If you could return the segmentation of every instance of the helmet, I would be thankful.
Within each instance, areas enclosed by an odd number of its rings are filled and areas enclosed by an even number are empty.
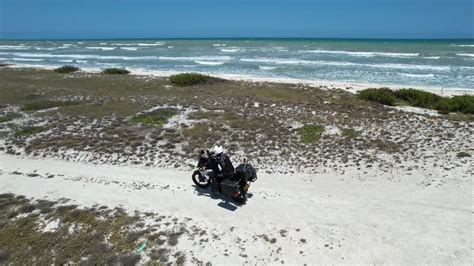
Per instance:
[[[209,154],[210,153],[214,155],[218,155],[224,152],[223,148],[221,147],[223,146],[217,145],[214,146],[209,150]]]

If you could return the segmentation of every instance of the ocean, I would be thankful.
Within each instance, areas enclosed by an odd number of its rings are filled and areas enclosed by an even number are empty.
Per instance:
[[[162,40],[152,39],[148,40],[106,40],[8,41],[0,41],[0,63],[11,63],[19,66],[50,67],[66,65],[74,65],[84,69],[97,70],[112,67],[121,67],[141,73],[185,72],[200,72],[217,75],[233,75],[263,78],[293,79],[305,81],[323,81],[349,83],[365,83],[385,85],[474,90],[474,40],[355,40],[333,39],[170,39]]]

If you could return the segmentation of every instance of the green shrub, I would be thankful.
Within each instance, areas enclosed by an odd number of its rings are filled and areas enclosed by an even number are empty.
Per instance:
[[[10,121],[17,118],[21,117],[21,114],[15,113],[7,113],[7,114],[0,116],[0,123],[2,123]]]
[[[177,110],[173,108],[161,108],[150,112],[132,117],[131,121],[135,123],[152,124],[157,124],[161,125],[166,123],[170,117],[171,117],[177,114]]]
[[[433,109],[436,104],[444,98],[440,96],[429,92],[413,89],[401,89],[394,91],[394,94],[397,98],[406,102],[412,106],[424,108],[429,108]]]
[[[205,83],[209,81],[211,77],[206,75],[204,75],[197,73],[181,73],[183,74],[179,74],[170,76],[170,80],[172,84],[179,86],[190,86]]]
[[[324,126],[318,125],[307,125],[303,127],[298,129],[298,133],[300,137],[301,142],[308,144],[311,144],[317,142],[320,138],[322,134],[325,130]]]
[[[54,69],[54,72],[65,74],[66,73],[71,73],[79,71],[80,69],[77,67],[69,65],[67,65]]]
[[[131,72],[127,70],[126,69],[114,68],[113,68],[107,68],[102,71],[103,74],[128,74]]]
[[[462,95],[460,96],[454,96],[450,98],[442,98],[439,102],[438,101],[434,107],[434,109],[435,109],[442,113],[453,112],[459,112],[467,114],[474,114],[474,96],[472,95]]]
[[[357,138],[360,134],[360,132],[353,129],[342,129],[342,133],[341,133],[343,137],[349,138],[352,139]]]
[[[465,152],[459,152],[457,155],[458,158],[471,157],[471,155],[469,153]]]
[[[395,96],[393,91],[387,88],[383,88],[377,89],[373,88],[369,88],[369,89],[362,90],[358,92],[358,98],[371,101],[377,102],[385,105],[394,106],[396,105],[397,99]]]
[[[15,135],[18,137],[26,137],[40,133],[48,129],[44,127],[26,127],[16,132]]]
[[[75,101],[61,101],[41,100],[37,100],[39,101],[35,101],[27,103],[23,105],[22,106],[21,111],[28,111],[26,112],[33,111],[42,110],[56,107],[79,104]]]

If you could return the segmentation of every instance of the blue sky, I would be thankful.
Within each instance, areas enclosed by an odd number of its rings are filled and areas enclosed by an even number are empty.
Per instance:
[[[61,38],[176,38],[209,37],[266,37],[369,38],[474,38],[474,0],[153,0],[0,0],[0,38],[38,38],[42,39]]]

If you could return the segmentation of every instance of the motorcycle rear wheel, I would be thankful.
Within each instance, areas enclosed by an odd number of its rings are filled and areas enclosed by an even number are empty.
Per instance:
[[[236,203],[244,205],[245,203],[246,205],[247,200],[248,196],[247,198],[247,193],[245,192],[241,192],[241,194],[237,197],[232,197],[232,198]]]
[[[210,181],[209,179],[205,179],[197,169],[192,175],[192,179],[195,185],[198,187],[203,189],[207,189],[210,185]]]

